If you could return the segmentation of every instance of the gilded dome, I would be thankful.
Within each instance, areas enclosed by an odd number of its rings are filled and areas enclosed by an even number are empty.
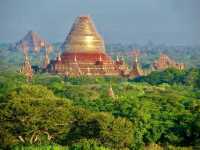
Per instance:
[[[89,16],[79,16],[75,21],[62,47],[64,48],[65,52],[105,52],[105,47],[104,42],[102,38],[99,33],[98,33],[92,20]]]

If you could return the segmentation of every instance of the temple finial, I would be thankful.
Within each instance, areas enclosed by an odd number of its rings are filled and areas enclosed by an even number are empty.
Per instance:
[[[56,60],[60,62],[61,60],[61,54],[59,50],[58,49]]]
[[[119,61],[119,56],[117,55],[116,61]]]
[[[137,49],[133,50],[134,63],[135,61],[137,63],[138,62],[138,58],[140,55],[140,51]]]
[[[145,75],[144,74],[144,72],[140,66],[138,59],[138,58],[140,54],[139,49],[138,51],[137,49],[133,51],[133,56],[134,58],[133,65],[132,69],[129,74],[129,77],[137,77]]]

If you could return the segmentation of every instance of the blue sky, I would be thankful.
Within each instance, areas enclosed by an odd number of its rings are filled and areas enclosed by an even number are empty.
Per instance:
[[[106,43],[145,43],[149,41],[152,41],[156,43],[161,43],[177,45],[189,45],[200,44],[200,0],[0,0],[0,42],[15,42],[21,39],[29,29],[38,32],[43,37],[52,42],[63,42],[68,33],[73,22],[77,16],[84,15],[91,15],[96,25],[98,30],[104,38]]]

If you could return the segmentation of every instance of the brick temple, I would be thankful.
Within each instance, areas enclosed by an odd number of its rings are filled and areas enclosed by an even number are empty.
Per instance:
[[[181,63],[177,63],[175,60],[171,59],[168,55],[164,54],[160,54],[160,56],[157,61],[156,59],[153,64],[153,67],[157,70],[164,70],[168,68],[175,68],[179,70],[181,70],[185,69],[186,65],[185,67],[185,64]]]

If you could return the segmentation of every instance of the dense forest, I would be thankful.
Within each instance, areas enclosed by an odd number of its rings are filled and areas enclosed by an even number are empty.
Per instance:
[[[185,150],[200,149],[200,69],[190,69],[183,71],[169,69],[162,72],[152,72],[149,76],[132,79],[127,79],[116,77],[90,77],[68,78],[56,75],[44,74],[35,74],[32,81],[28,82],[24,76],[13,71],[0,71],[0,149],[12,149],[16,150],[23,149],[40,149],[97,150],[159,150]],[[114,97],[109,96],[108,92],[111,85],[114,93]]]
[[[182,71],[173,69],[168,69],[161,72],[153,72],[147,76],[131,79],[116,77],[88,77],[70,78],[44,73],[35,74],[30,82],[22,75],[16,72],[23,61],[23,56],[21,52],[9,49],[9,44],[0,44],[0,149],[11,149],[15,150],[28,149],[39,149],[43,150],[50,149],[83,150],[142,150],[185,150],[200,149],[200,85],[199,52],[199,47],[171,47],[163,45],[155,45],[149,43],[143,46],[137,45],[125,45],[119,44],[107,45],[108,53],[115,59],[117,55],[124,56],[126,63],[131,64],[133,58],[130,55],[130,51],[134,48],[139,48],[141,52],[140,62],[144,68],[149,66],[159,55],[162,52],[179,61],[187,64],[188,69]],[[34,65],[41,65],[43,58],[44,51],[37,53],[30,52],[31,63]],[[110,97],[108,92],[111,86],[114,93],[114,97]],[[50,58],[55,58],[55,52],[51,52]],[[60,44],[56,43],[53,48],[58,48]]]

